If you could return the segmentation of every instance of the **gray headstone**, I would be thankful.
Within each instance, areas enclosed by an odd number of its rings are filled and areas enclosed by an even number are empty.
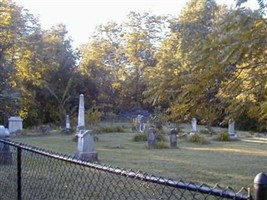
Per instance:
[[[193,118],[191,122],[192,126],[192,128],[191,132],[197,132],[197,122],[196,118]]]
[[[147,132],[147,138],[148,146],[149,148],[153,148],[154,147],[156,143],[156,139],[155,130],[153,127],[150,127]]]
[[[172,148],[176,148],[177,146],[177,140],[178,130],[179,129],[175,128],[171,130],[170,133],[170,147]]]
[[[86,161],[96,161],[97,159],[97,153],[95,152],[94,145],[94,137],[92,131],[93,130],[80,130],[77,136],[78,136],[78,140],[77,151],[74,157],[81,160]]]
[[[23,119],[21,117],[17,116],[13,116],[8,119],[9,123],[8,128],[9,128],[9,132],[12,133],[14,132],[23,130],[23,124],[22,126]]]
[[[5,144],[0,142],[0,164],[12,164],[12,153],[9,148],[9,145]],[[0,139],[8,139],[10,136],[8,129],[7,130],[4,126],[0,125]]]
[[[84,95],[82,94],[80,94],[79,99],[79,103],[78,118],[78,122],[77,129],[80,130],[84,129],[85,125],[85,117],[84,102]]]

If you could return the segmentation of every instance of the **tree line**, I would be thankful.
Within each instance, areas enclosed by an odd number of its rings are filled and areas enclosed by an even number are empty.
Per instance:
[[[84,93],[87,110],[94,108],[98,109],[105,114],[110,113],[116,114],[129,111],[134,108],[141,108],[151,110],[160,108],[168,120],[175,122],[185,122],[196,116],[201,122],[211,126],[217,123],[223,123],[230,119],[235,119],[242,129],[266,130],[267,112],[267,63],[266,59],[267,49],[266,41],[267,23],[265,16],[266,6],[263,1],[259,1],[260,8],[256,11],[243,6],[244,1],[237,1],[237,7],[231,8],[217,4],[215,0],[193,0],[189,1],[178,17],[170,16],[160,16],[149,13],[142,13],[130,12],[123,23],[111,22],[98,26],[88,42],[77,49],[73,48],[72,41],[64,24],[58,24],[47,30],[42,29],[39,20],[27,10],[19,6],[10,0],[3,0],[0,5],[0,123],[6,123],[9,116],[14,115],[20,115],[24,120],[25,126],[30,126],[48,123],[63,124],[67,113],[75,118],[77,111],[79,94]]]

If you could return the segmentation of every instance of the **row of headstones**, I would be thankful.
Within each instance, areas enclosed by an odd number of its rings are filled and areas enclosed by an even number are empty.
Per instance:
[[[136,119],[133,120],[137,122],[138,131],[141,133],[144,133],[145,129],[144,116],[139,114]],[[231,138],[235,138],[237,137],[237,133],[235,129],[235,122],[233,120],[229,120],[228,127],[228,133]],[[192,128],[191,132],[194,133],[198,132],[197,126],[197,122],[196,118],[193,118],[191,122]]]
[[[237,133],[235,129],[235,123],[231,118],[228,123],[228,133],[231,138],[235,138],[237,137]],[[191,122],[192,128],[191,132],[194,133],[198,132],[197,126],[197,122],[196,118],[193,118]]]

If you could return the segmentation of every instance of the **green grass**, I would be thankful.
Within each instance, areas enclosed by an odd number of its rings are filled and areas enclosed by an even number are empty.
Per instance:
[[[177,180],[182,180],[188,182],[194,182],[199,184],[206,183],[213,186],[216,182],[225,187],[229,185],[237,191],[242,187],[248,187],[253,188],[253,178],[260,172],[266,172],[267,156],[267,138],[262,136],[260,137],[252,137],[249,133],[242,132],[240,141],[222,142],[216,141],[205,135],[212,143],[205,145],[187,142],[185,139],[178,139],[178,149],[149,149],[146,142],[134,142],[133,138],[135,134],[126,128],[127,132],[121,133],[110,133],[97,135],[99,139],[95,144],[95,148],[98,154],[99,162],[101,163],[128,169],[138,170],[159,176],[167,177]],[[54,134],[49,136],[31,137],[26,137],[14,138],[14,140],[42,148],[72,155],[74,154],[77,148],[77,144],[72,141],[73,135]]]

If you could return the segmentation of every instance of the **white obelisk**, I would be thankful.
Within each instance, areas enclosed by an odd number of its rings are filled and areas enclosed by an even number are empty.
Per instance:
[[[84,115],[85,117],[84,102],[84,95],[82,94],[80,94],[79,99],[79,103],[78,118],[78,122],[77,129],[80,130],[85,128],[85,119]]]

